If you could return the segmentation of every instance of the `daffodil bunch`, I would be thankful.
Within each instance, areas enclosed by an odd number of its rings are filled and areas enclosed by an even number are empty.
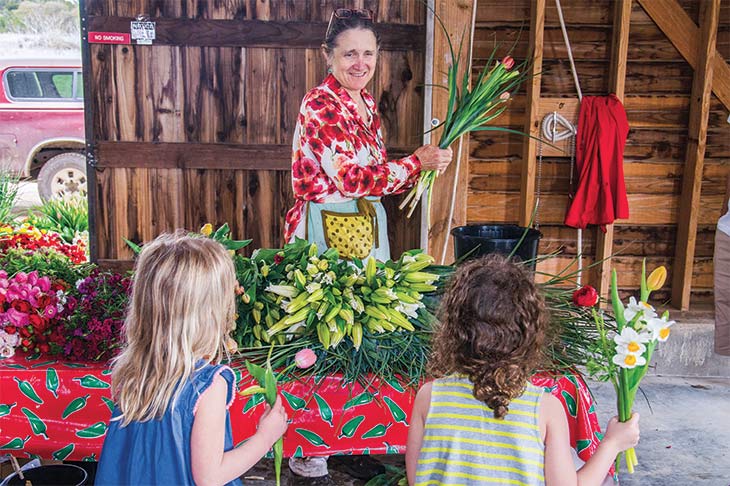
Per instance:
[[[598,332],[598,341],[594,349],[594,358],[588,365],[588,371],[594,378],[612,382],[616,390],[619,421],[628,421],[631,417],[634,400],[641,381],[646,373],[657,343],[668,340],[671,326],[676,322],[669,320],[669,314],[665,311],[660,318],[648,301],[651,292],[660,289],[665,282],[667,273],[665,267],[661,266],[657,268],[646,278],[646,266],[644,260],[642,267],[640,298],[630,297],[628,305],[624,306],[618,295],[617,277],[616,270],[612,271],[611,288],[611,300],[616,332],[608,332],[606,322],[609,317],[602,311],[593,307],[592,312]],[[635,451],[632,447],[625,452],[625,460],[628,472],[633,473],[635,467],[638,463]],[[574,302],[578,303],[582,298],[591,294],[585,287],[576,291]],[[582,305],[594,306],[598,301],[596,293],[596,300]],[[617,471],[621,458],[620,454],[616,460]]]

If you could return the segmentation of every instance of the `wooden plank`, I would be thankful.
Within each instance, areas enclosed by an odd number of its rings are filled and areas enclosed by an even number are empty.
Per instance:
[[[651,20],[649,25],[635,25],[632,16],[631,31],[631,41],[628,47],[628,58],[632,63],[661,61],[678,62],[677,50],[662,31]],[[512,55],[516,58],[524,58],[528,53],[528,36],[523,33],[520,36],[520,24],[492,23],[478,25],[475,31],[475,51],[477,63],[483,64],[496,43],[501,44],[503,51],[512,50]],[[610,59],[611,39],[611,24],[587,27],[581,23],[569,22],[571,50],[576,61],[606,60]],[[563,61],[568,59],[567,49],[562,38],[562,32],[559,25],[546,25],[550,21],[546,18],[544,61],[556,60]],[[722,43],[719,35],[717,50],[727,56],[728,42]],[[569,13],[565,7],[567,17]],[[638,10],[644,12],[638,6]]]
[[[459,142],[453,143],[454,160],[444,172],[435,180],[428,232],[428,251],[441,263],[453,253],[451,238],[449,232],[450,228],[462,225],[466,222],[466,190],[460,189],[466,187],[468,172],[468,135]],[[471,55],[473,30],[473,18],[477,0],[436,0],[434,10],[443,23],[455,50],[462,44],[462,53],[455,52],[456,57],[462,56],[457,77],[460,83]],[[451,61],[447,40],[437,21],[434,29],[433,84],[447,85],[446,75]],[[448,105],[448,93],[444,90],[433,90],[431,112],[434,117],[443,119]],[[432,134],[432,143],[436,145],[441,135],[441,129]]]
[[[613,256],[611,260],[611,265],[617,272],[619,276],[619,288],[630,290],[631,295],[638,296],[640,286],[641,266],[643,259],[633,257]],[[697,289],[711,289],[713,285],[713,274],[712,257],[697,259],[694,263],[695,270],[691,278],[694,285]],[[549,275],[555,275],[567,268],[569,269],[566,273],[577,270],[577,266],[572,257],[555,256],[544,260],[538,264],[536,270]],[[648,257],[647,262],[647,269],[650,271],[655,268],[662,265],[668,270],[668,280],[671,281],[672,275],[672,259],[664,257]],[[583,259],[584,265],[591,265],[591,259]],[[536,280],[544,281],[545,277],[538,274]]]
[[[701,43],[701,33],[698,27],[675,0],[638,0],[643,9],[647,12],[691,66],[697,70],[701,69],[704,62],[704,47]],[[713,43],[713,49],[708,55],[708,62],[712,67],[714,73],[711,89],[729,110],[730,108],[730,67],[726,62],[721,53],[717,52]],[[701,2],[703,9],[707,2],[713,0],[706,0]],[[717,34],[715,29],[715,39]]]
[[[628,194],[628,200],[631,210],[629,219],[621,220],[621,224],[634,225],[646,225],[651,224],[660,225],[677,224],[679,205],[679,196],[663,194]],[[467,211],[469,221],[504,223],[513,223],[518,220],[519,193],[512,192],[500,193],[493,193],[470,194]],[[568,194],[542,194],[539,212],[540,224],[562,224],[568,202]],[[699,216],[698,224],[705,225],[715,224],[720,214],[724,196],[720,194],[703,195],[702,202],[703,210]]]
[[[242,47],[291,48],[298,49],[319,47],[326,31],[327,22],[243,20],[235,19],[197,19],[150,17],[156,24],[156,32],[155,45],[199,46],[212,47]],[[425,30],[423,25],[412,24],[378,23],[382,49],[390,50],[423,51],[425,47]],[[130,17],[110,17],[90,16],[89,21],[89,30],[104,32],[129,32],[130,24],[136,18]]]
[[[278,170],[287,171],[291,169],[291,144],[247,144],[179,143],[112,142],[111,142],[101,142],[97,143],[99,168],[144,168],[185,169],[266,170]],[[388,147],[389,157],[396,158],[403,157],[413,152],[413,147]]]
[[[543,63],[543,53],[545,10],[546,0],[536,0],[532,5],[530,17],[530,50],[533,54],[527,84],[526,97],[526,114],[524,132],[534,137],[539,136],[540,121],[539,117],[541,83]],[[536,169],[537,144],[534,138],[528,138],[522,140],[522,167],[521,186],[519,204],[518,221],[521,226],[528,226],[531,220],[535,205]]]
[[[711,96],[715,68],[716,64],[713,60],[715,54],[720,0],[707,0],[701,5],[700,20],[700,36],[697,55],[695,76],[693,81],[690,105],[690,118],[688,144],[681,196],[678,225],[677,244],[672,284],[672,305],[685,311],[689,309],[697,225],[700,211],[700,201],[704,159],[707,137],[709,102]],[[722,72],[716,73],[722,78]]]
[[[612,40],[611,59],[611,66],[609,78],[609,90],[615,94],[622,102],[624,96],[630,23],[630,17],[632,0],[617,0],[615,4]],[[610,290],[611,262],[610,258],[613,252],[614,224],[609,224],[602,228],[598,226],[594,229],[595,233],[596,251],[594,260],[598,263],[593,269],[591,280],[598,293],[603,299],[607,299]]]
[[[682,129],[670,129],[647,130],[643,129],[631,130],[624,152],[624,158],[640,161],[649,161],[660,162],[684,160],[686,150],[687,138],[686,128]],[[523,136],[494,132],[478,132],[470,138],[471,152],[472,159],[490,160],[521,159]],[[706,158],[725,159],[730,158],[730,139],[727,135],[727,129],[722,126],[708,130],[708,136]],[[565,152],[558,152],[550,151],[544,147],[544,156],[566,156]]]
[[[282,50],[278,49],[256,48],[246,48],[245,53],[244,98],[244,112],[243,117],[246,128],[245,137],[245,142],[252,144],[271,144],[276,143],[280,140],[281,98],[279,88],[279,58]],[[291,161],[291,154],[284,160]]]

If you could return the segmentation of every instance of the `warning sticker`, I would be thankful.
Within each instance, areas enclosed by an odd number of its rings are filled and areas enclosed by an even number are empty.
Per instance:
[[[115,44],[130,44],[130,34],[126,33],[110,32],[89,32],[88,38],[88,42],[92,43]]]
[[[137,44],[143,44],[150,45],[155,38],[156,23],[151,21],[142,21],[136,20],[130,22],[131,39],[136,41]]]

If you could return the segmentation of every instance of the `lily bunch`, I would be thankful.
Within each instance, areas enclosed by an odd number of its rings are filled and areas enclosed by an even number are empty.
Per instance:
[[[435,318],[427,304],[427,294],[437,290],[438,273],[430,273],[433,258],[419,250],[406,251],[399,259],[381,262],[374,259],[342,261],[334,248],[319,254],[317,245],[298,239],[282,249],[258,249],[249,258],[238,256],[234,259],[241,288],[238,304],[238,319],[234,336],[241,351],[248,356],[261,355],[257,350],[276,343],[274,362],[281,366],[290,361],[285,357],[304,345],[327,356],[317,364],[314,374],[343,373],[346,379],[358,380],[371,373],[388,379],[397,374],[414,381],[420,378],[428,351],[427,338]],[[284,356],[278,353],[287,350]]]
[[[669,319],[669,314],[665,311],[660,318],[648,301],[651,292],[660,289],[664,284],[667,273],[665,267],[661,266],[655,269],[647,278],[645,260],[642,264],[640,296],[638,301],[632,296],[625,307],[619,297],[616,270],[612,271],[611,288],[611,299],[616,331],[608,331],[607,315],[595,307],[598,301],[598,296],[595,290],[586,286],[576,291],[574,297],[576,304],[591,307],[598,334],[598,338],[594,351],[593,359],[588,363],[588,371],[594,378],[604,381],[611,381],[617,393],[617,404],[619,420],[623,423],[631,418],[634,400],[641,381],[645,375],[657,343],[668,340],[671,326],[676,322]],[[635,450],[631,448],[624,452],[627,471],[632,474],[638,462]],[[617,471],[621,458],[621,453],[616,460]]]
[[[438,86],[448,90],[447,114],[444,121],[436,126],[432,130],[443,128],[438,146],[442,149],[447,148],[463,135],[475,131],[503,131],[522,134],[522,132],[502,127],[486,125],[506,110],[512,94],[528,75],[527,60],[515,68],[515,60],[510,56],[506,56],[500,61],[495,58],[497,47],[493,50],[488,61],[471,88],[469,88],[469,76],[472,66],[467,64],[460,84],[458,78],[458,73],[461,60],[461,42],[458,56],[456,55],[445,27],[441,24],[447,40],[452,61],[447,74],[447,86]],[[438,171],[422,171],[418,181],[399,206],[402,211],[408,205],[408,218],[412,215],[420,200],[423,193],[427,191],[427,211],[430,211],[433,187]]]

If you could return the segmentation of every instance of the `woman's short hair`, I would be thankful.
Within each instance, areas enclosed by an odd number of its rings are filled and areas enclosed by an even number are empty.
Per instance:
[[[329,53],[337,46],[337,37],[344,32],[353,29],[361,29],[371,31],[375,37],[377,46],[380,47],[380,38],[373,21],[373,12],[365,9],[338,9],[332,12],[328,27],[322,47]]]

